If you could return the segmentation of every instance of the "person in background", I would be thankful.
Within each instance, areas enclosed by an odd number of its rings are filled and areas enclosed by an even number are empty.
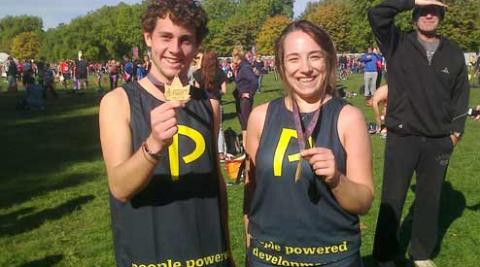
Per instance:
[[[119,66],[117,62],[113,59],[109,61],[108,65],[108,69],[110,85],[110,90],[114,90],[113,89],[118,87],[119,73]]]
[[[399,232],[402,210],[414,171],[416,175],[416,183],[414,207],[410,244],[408,254],[416,267],[436,266],[431,259],[438,242],[440,202],[442,188],[447,171],[451,154],[464,131],[469,95],[469,86],[464,55],[461,49],[456,45],[436,32],[445,14],[445,3],[433,0],[385,0],[368,11],[368,17],[374,34],[387,63],[389,75],[388,80],[388,104],[385,122],[388,132],[385,149],[384,171],[381,201],[374,242],[373,255],[380,266],[396,266],[403,257],[400,253]],[[412,21],[416,30],[409,33],[401,32],[394,24],[396,15],[412,9]]]
[[[46,97],[46,92],[49,91],[52,95],[54,98],[58,98],[58,95],[55,89],[55,73],[50,64],[48,63],[43,63],[45,64],[44,68],[44,72],[42,75],[43,79],[44,97]]]
[[[17,81],[16,81],[18,73],[17,72],[17,67],[15,62],[11,56],[8,56],[6,64],[6,70],[8,86],[8,92],[13,92],[13,93],[17,91]]]
[[[373,50],[373,53],[377,55],[377,60],[376,64],[377,70],[377,78],[375,83],[376,89],[377,91],[381,84],[383,76],[384,68],[384,60],[382,55],[381,54],[381,53],[377,47],[376,46]],[[372,96],[373,98],[373,95]]]
[[[194,85],[195,85],[195,78],[193,74],[195,72],[201,68],[201,67],[203,56],[204,55],[202,51],[199,51],[192,61],[188,72],[189,84]]]
[[[226,94],[227,88],[227,79],[226,75],[219,65],[217,54],[212,51],[207,51],[203,53],[202,61],[200,65],[201,67],[193,73],[194,85],[205,90],[209,98],[218,102],[219,109],[219,131],[217,141],[219,159],[221,160],[225,159],[226,147],[222,124],[222,117],[223,109],[221,103],[222,96]]]
[[[135,66],[134,64],[128,55],[124,55],[123,57],[124,63],[122,67],[122,77],[125,83],[127,83],[133,80],[134,78],[135,70]]]
[[[136,80],[140,80],[144,78],[145,77],[147,72],[144,65],[141,60],[137,60],[135,61],[136,69],[136,76],[135,74]]]
[[[152,66],[150,65],[152,65],[149,55],[145,55],[143,59],[143,67],[145,70],[145,77],[148,74]]]
[[[67,60],[63,60],[59,65],[59,69],[60,75],[64,78],[61,78],[62,83],[64,87],[64,89],[67,89],[67,84],[68,82],[71,78],[70,68],[69,64]]]
[[[23,78],[23,82],[26,89],[25,101],[26,103],[26,108],[29,108],[37,110],[44,110],[45,108],[43,94],[44,96],[44,88],[41,86],[35,83],[35,79],[32,75],[28,75]]]
[[[379,133],[383,130],[384,130],[384,126],[382,122],[384,120],[386,113],[387,104],[388,92],[388,85],[383,85],[383,86],[378,87],[373,97],[372,98],[372,107],[374,111],[375,120],[376,124],[376,132]],[[381,109],[380,105],[383,105],[381,113]]]
[[[75,63],[74,74],[76,81],[77,87],[77,91],[84,90],[88,89],[88,66],[87,62],[83,58],[81,54],[78,54],[78,59]]]
[[[258,78],[258,86],[256,92],[259,93],[261,92],[261,86],[262,80],[264,73],[265,66],[264,62],[261,57],[259,54],[255,56],[255,60],[253,64],[254,66],[254,71]]]
[[[377,67],[377,62],[379,59],[378,55],[375,53],[371,47],[369,47],[367,53],[363,54],[360,59],[360,62],[364,64],[364,88],[365,104],[369,106],[371,105],[371,98],[375,92],[376,88],[377,74],[378,76]]]
[[[254,73],[252,64],[253,62],[253,53],[249,51],[245,53],[243,58],[238,65],[236,74],[235,78],[236,88],[234,92],[236,103],[236,110],[237,116],[239,120],[242,131],[242,138],[243,146],[245,149],[246,135],[246,131],[248,119],[253,107],[254,97],[256,91],[258,87],[258,78]],[[236,55],[241,59],[241,54]],[[237,58],[234,62],[238,62]]]
[[[336,95],[336,53],[334,45],[326,31],[308,21],[303,20],[290,23],[277,39],[275,47],[276,64],[286,92],[285,96],[254,108],[248,122],[246,147],[247,155],[247,174],[244,205],[247,255],[247,267],[288,266],[361,267],[359,214],[365,214],[369,209],[373,200],[374,192],[372,173],[371,146],[362,112]],[[312,251],[305,251],[304,248],[316,248]]]
[[[474,117],[475,120],[480,121],[480,115],[478,115]],[[480,113],[480,105],[477,105],[476,107],[476,111],[479,111]]]

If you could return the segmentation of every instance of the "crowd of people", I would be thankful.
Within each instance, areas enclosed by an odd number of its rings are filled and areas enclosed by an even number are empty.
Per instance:
[[[207,32],[205,14],[200,5],[192,5],[190,0],[153,2],[142,17],[145,41],[151,52],[152,69],[145,78],[116,88],[103,98],[100,108],[101,141],[108,176],[116,258],[118,266],[134,266],[169,263],[180,264],[191,261],[214,266],[234,266],[230,248],[225,183],[219,170],[219,160],[225,149],[221,135],[221,98],[229,81],[235,82],[234,96],[246,154],[246,170],[244,206],[246,266],[362,266],[359,215],[368,212],[374,197],[371,147],[365,120],[361,112],[337,95],[336,86],[338,69],[361,71],[360,62],[364,73],[364,97],[376,111],[376,132],[386,132],[384,177],[373,254],[379,266],[396,266],[403,256],[399,254],[398,229],[406,193],[413,173],[417,176],[415,211],[409,255],[415,267],[435,266],[431,259],[438,235],[439,198],[449,159],[464,130],[469,91],[467,70],[461,49],[435,32],[446,11],[443,2],[426,0],[402,1],[386,0],[369,10],[369,20],[379,45],[357,59],[343,55],[338,58],[331,38],[322,28],[304,20],[291,22],[275,41],[274,71],[280,78],[285,91],[284,96],[253,108],[254,96],[261,92],[262,75],[271,65],[240,45],[234,48],[231,59],[220,61],[213,51],[198,51]],[[183,85],[191,84],[189,100],[170,101],[165,89],[178,77]],[[402,34],[394,24],[395,15],[413,9],[412,21],[416,31]],[[389,69],[388,86],[379,86],[386,64]],[[214,260],[209,264],[203,262],[210,257]],[[381,115],[380,107],[383,103],[385,112]],[[431,109],[439,104],[445,109]]]
[[[416,177],[415,209],[408,256],[415,267],[435,267],[431,258],[438,243],[440,196],[450,158],[465,129],[469,96],[469,77],[462,51],[454,44],[436,32],[445,14],[445,4],[435,0],[386,0],[368,10],[369,21],[378,44],[359,57],[343,54],[338,57],[333,41],[324,29],[306,20],[295,21],[286,26],[276,40],[274,59],[261,56],[237,44],[228,59],[220,59],[214,51],[201,49],[202,42],[208,33],[206,14],[201,5],[190,0],[163,0],[150,3],[141,18],[144,40],[149,52],[142,60],[125,55],[122,60],[88,64],[79,52],[77,61],[65,60],[55,65],[29,61],[18,65],[9,57],[7,68],[8,87],[13,91],[20,76],[28,92],[37,98],[47,90],[56,97],[55,76],[68,88],[71,79],[74,92],[80,92],[88,87],[88,76],[95,74],[98,88],[103,89],[104,76],[108,76],[110,90],[102,99],[99,113],[100,141],[107,172],[116,266],[235,266],[231,252],[226,185],[220,170],[220,161],[226,154],[222,125],[222,96],[227,93],[227,82],[233,82],[236,112],[241,127],[246,166],[244,206],[246,265],[251,267],[294,266],[363,267],[360,253],[361,237],[359,216],[368,212],[375,197],[371,146],[366,122],[362,112],[339,96],[336,88],[338,77],[351,72],[364,72],[364,100],[375,110],[375,132],[385,134],[386,141],[381,201],[373,247],[373,256],[380,267],[398,266],[404,259],[400,253],[398,232],[405,198],[414,173]],[[255,95],[262,92],[262,76],[271,71],[279,78],[284,89],[283,96],[253,108]],[[397,15],[410,9],[415,31],[408,33],[400,31],[393,23]],[[387,65],[389,74],[387,85],[380,86]],[[42,103],[30,102],[31,107],[42,108]],[[479,57],[472,67],[479,73]],[[179,93],[180,98],[172,97],[171,90]]]

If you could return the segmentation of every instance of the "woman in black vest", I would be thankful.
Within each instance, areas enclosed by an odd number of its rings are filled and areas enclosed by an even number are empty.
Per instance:
[[[364,214],[369,210],[374,194],[372,175],[371,148],[365,121],[361,112],[335,95],[336,67],[336,51],[330,38],[324,30],[306,21],[297,21],[286,27],[276,42],[276,63],[286,90],[286,96],[275,100],[254,109],[248,123],[246,149],[249,159],[245,195],[245,216],[247,240],[247,258],[249,266],[362,266],[359,250],[360,246],[360,234],[358,214]]]

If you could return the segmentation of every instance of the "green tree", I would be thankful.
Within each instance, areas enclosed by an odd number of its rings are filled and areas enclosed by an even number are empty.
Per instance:
[[[12,55],[17,58],[22,59],[33,59],[37,58],[40,52],[40,47],[41,39],[38,33],[34,32],[22,32],[16,36],[13,40],[11,50]]]
[[[274,44],[276,39],[282,31],[291,21],[289,18],[283,15],[279,15],[272,17],[268,18],[262,26],[257,36],[256,41],[256,48],[258,53],[264,55],[274,55]]]
[[[8,16],[0,19],[0,51],[10,53],[13,39],[19,34],[25,32],[35,32],[41,35],[43,24],[42,19],[38,17],[23,15],[25,16]]]
[[[210,33],[204,42],[204,47],[214,50],[222,56],[226,56],[230,55],[234,45],[239,42],[247,49],[251,48],[255,43],[256,36],[264,22],[270,17],[278,15],[284,15],[288,17],[292,17],[293,11],[293,1],[289,0],[242,0],[238,1],[218,0],[205,0],[203,3],[211,19],[209,25],[210,29]],[[215,9],[217,4],[220,6],[227,6],[227,15],[222,15],[221,10]]]
[[[355,49],[352,45],[350,37],[353,20],[352,21],[353,14],[351,11],[351,7],[344,1],[325,1],[311,9],[309,13],[305,15],[305,19],[309,20],[317,24],[327,31],[334,42],[338,51],[340,52],[347,51],[351,51]]]
[[[479,51],[480,47],[480,5],[478,0],[461,0],[457,1],[446,1],[449,5],[444,20],[441,24],[440,33],[455,41],[464,51]]]

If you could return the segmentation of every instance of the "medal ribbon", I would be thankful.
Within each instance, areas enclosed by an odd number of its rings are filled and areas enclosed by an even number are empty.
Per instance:
[[[304,131],[303,131],[301,118],[300,117],[300,113],[297,102],[292,96],[292,107],[295,126],[297,134],[297,138],[299,149],[299,153],[306,149],[306,142],[313,132],[317,123],[319,116],[320,112],[320,108],[314,111],[313,117]],[[302,159],[300,156],[298,163],[295,175],[295,183],[300,179],[301,169],[301,163]]]
[[[149,81],[159,89],[163,92],[164,91],[164,87],[165,87],[163,82],[160,81],[150,73],[148,73],[147,76],[146,76]]]

